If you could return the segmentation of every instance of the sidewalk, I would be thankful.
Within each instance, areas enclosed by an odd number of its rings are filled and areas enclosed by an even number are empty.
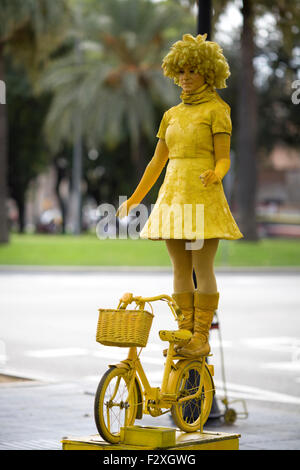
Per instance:
[[[5,383],[0,385],[0,450],[61,450],[60,440],[64,437],[85,436],[98,433],[94,424],[93,409],[94,395],[97,384],[93,382],[44,383],[43,382],[22,382]],[[209,420],[204,430],[219,431],[241,434],[240,445],[240,450],[300,450],[300,414],[294,413],[292,406],[283,409],[278,408],[275,404],[264,404],[247,399],[247,406],[249,414],[248,419],[239,419],[232,425],[226,425],[223,420]],[[144,417],[142,421],[136,421],[138,425],[151,425],[172,427],[173,423],[168,414],[158,418]]]

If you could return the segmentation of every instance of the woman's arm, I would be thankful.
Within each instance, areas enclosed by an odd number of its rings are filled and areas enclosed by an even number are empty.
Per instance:
[[[147,166],[143,175],[137,187],[131,197],[120,206],[118,210],[116,215],[121,218],[126,216],[134,206],[138,205],[150,190],[157,180],[163,169],[168,159],[169,154],[167,145],[164,140],[160,139],[159,140],[156,147],[155,152],[153,157]]]
[[[218,133],[213,136],[214,147],[215,161],[216,163],[214,171],[212,170],[208,170],[201,174],[200,177],[204,185],[205,186],[222,181],[223,178],[229,170],[230,166],[230,135],[226,133]]]

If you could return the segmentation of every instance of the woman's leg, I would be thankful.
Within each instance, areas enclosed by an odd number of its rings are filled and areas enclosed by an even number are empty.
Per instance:
[[[214,260],[218,245],[219,239],[205,239],[202,250],[192,250],[192,263],[195,271],[197,283],[197,289],[194,293],[194,323],[193,336],[188,344],[179,349],[179,353],[187,357],[193,357],[206,356],[210,351],[210,347],[208,341],[209,335],[209,331],[215,311],[218,307],[219,295],[217,291],[217,285],[214,270]]]
[[[174,293],[190,292],[194,292],[194,286],[192,274],[193,270],[192,259],[192,251],[185,249],[186,240],[182,240],[170,239],[171,240],[166,240],[166,244],[173,267],[173,285]]]
[[[173,267],[173,288],[174,292],[172,296],[184,315],[184,319],[178,320],[179,329],[185,329],[193,332],[194,320],[194,286],[192,274],[192,258],[191,251],[185,249],[185,240],[174,240],[166,240],[166,243]],[[182,345],[182,344],[175,345],[175,350]]]
[[[213,293],[217,292],[217,285],[214,270],[214,261],[218,246],[219,242],[219,239],[215,238],[213,239],[208,239],[204,240],[204,244],[202,250],[192,250],[192,262],[196,277],[197,285],[197,291],[205,293]]]

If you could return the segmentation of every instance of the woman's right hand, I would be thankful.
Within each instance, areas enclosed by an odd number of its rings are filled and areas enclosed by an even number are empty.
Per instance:
[[[139,204],[137,201],[135,201],[132,197],[125,201],[124,201],[118,209],[116,215],[116,217],[122,218],[126,217],[133,208]]]

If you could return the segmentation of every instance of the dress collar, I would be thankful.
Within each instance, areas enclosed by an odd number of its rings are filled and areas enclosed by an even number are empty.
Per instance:
[[[190,105],[203,103],[211,100],[215,97],[216,93],[206,82],[204,85],[203,85],[192,93],[188,93],[182,92],[180,96],[181,99],[184,104],[188,104]]]

